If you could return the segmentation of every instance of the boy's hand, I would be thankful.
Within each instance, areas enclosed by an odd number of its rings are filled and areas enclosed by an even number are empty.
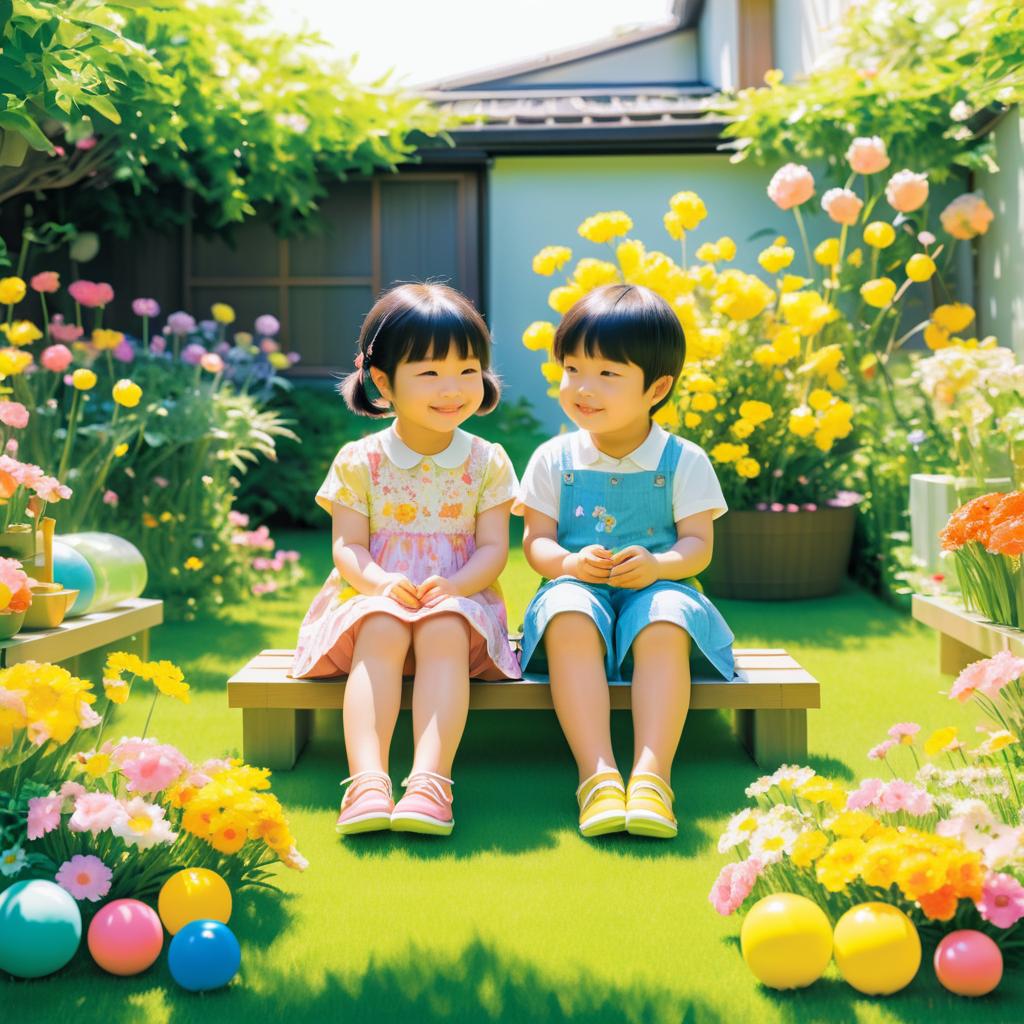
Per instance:
[[[392,573],[379,592],[381,596],[389,597],[402,606],[414,610],[420,608],[421,604],[416,587],[408,578],[399,573]]]
[[[453,597],[460,596],[458,589],[451,581],[439,575],[432,575],[423,581],[417,589],[417,596],[422,606],[429,607],[443,600],[447,597]]]
[[[563,562],[563,570],[565,574],[574,576],[584,582],[593,583],[607,583],[613,564],[611,551],[602,545],[594,544],[583,548],[578,552],[569,555]]]
[[[631,545],[612,555],[612,566],[608,582],[611,586],[629,589],[641,589],[650,585],[660,578],[658,561],[653,554],[640,545]]]

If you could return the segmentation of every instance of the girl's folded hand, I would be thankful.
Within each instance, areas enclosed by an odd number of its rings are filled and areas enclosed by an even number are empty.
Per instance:
[[[588,583],[607,583],[613,564],[611,551],[602,545],[594,544],[585,547],[566,558],[563,567],[566,573]]]
[[[641,545],[631,545],[612,555],[613,565],[611,569],[608,582],[612,586],[629,589],[641,589],[650,585],[660,578],[658,563],[654,555]]]
[[[404,607],[414,610],[420,608],[421,602],[415,585],[404,575],[397,573],[389,574],[389,580],[380,592],[382,596],[389,597]]]
[[[432,575],[422,582],[417,589],[417,596],[422,606],[429,607],[443,600],[447,597],[453,597],[460,596],[457,587],[448,579],[439,575]]]

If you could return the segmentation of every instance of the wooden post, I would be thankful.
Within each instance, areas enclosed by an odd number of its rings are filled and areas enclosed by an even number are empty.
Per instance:
[[[247,764],[273,769],[287,770],[293,767],[311,732],[312,711],[307,709],[273,709],[243,708],[243,758]]]
[[[807,714],[805,709],[735,709],[735,725],[738,738],[758,766],[766,770],[772,770],[784,763],[795,764],[803,763],[807,757]]]
[[[965,644],[953,636],[940,632],[938,636],[939,658],[939,670],[941,674],[953,676],[957,676],[966,666],[987,656],[981,652]]]

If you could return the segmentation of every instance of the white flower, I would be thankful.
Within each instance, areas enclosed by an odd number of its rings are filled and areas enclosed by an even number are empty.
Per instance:
[[[177,837],[164,817],[164,809],[158,805],[150,804],[140,797],[136,797],[124,803],[125,816],[115,820],[111,826],[111,831],[123,839],[126,844],[141,849],[146,849],[161,842],[169,844],[173,843]]]
[[[749,809],[744,809],[730,819],[724,832],[718,842],[718,851],[723,854],[738,846],[749,842],[752,834],[756,829],[760,820],[759,812]]]
[[[956,800],[951,807],[951,817],[962,820],[966,826],[974,827],[980,825],[991,825],[995,820],[993,813],[984,801],[974,798]]]
[[[960,99],[950,110],[950,118],[955,122],[962,122],[966,121],[972,116],[974,112],[970,105]]]
[[[17,846],[6,850],[0,853],[0,871],[4,876],[11,877],[17,875],[27,863],[27,857],[23,848]]]

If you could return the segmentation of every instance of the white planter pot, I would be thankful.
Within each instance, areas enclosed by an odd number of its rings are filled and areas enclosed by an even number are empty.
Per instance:
[[[957,494],[958,490],[970,489],[972,495],[979,492],[977,485],[972,479],[955,477],[951,475],[913,474],[910,481],[910,496],[909,503],[911,527],[911,541],[914,558],[923,563],[926,571],[932,573],[940,570],[940,549],[939,533],[945,526],[950,515],[960,504]],[[986,479],[985,488],[991,491],[1008,491],[1012,489],[1011,480],[1007,477]]]

